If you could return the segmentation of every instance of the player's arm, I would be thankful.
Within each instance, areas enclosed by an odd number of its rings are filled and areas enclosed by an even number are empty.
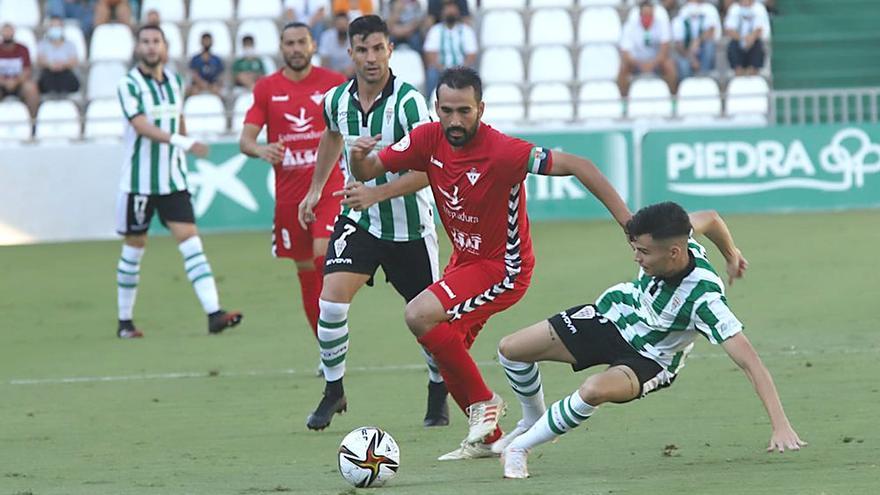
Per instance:
[[[713,210],[705,210],[691,213],[689,217],[695,234],[703,234],[714,243],[726,260],[726,268],[728,275],[728,282],[731,286],[737,278],[741,278],[748,267],[748,262],[736,246],[732,236],[726,224],[719,214]]]
[[[558,151],[552,151],[552,165],[546,175],[561,176],[574,176],[598,199],[603,203],[620,226],[624,228],[632,216],[630,211],[623,200],[601,172],[591,160],[567,153]],[[544,173],[540,170],[535,173]]]
[[[365,181],[373,179],[385,173],[386,169],[374,150],[381,137],[377,135],[372,137],[368,136],[362,136],[356,140],[349,150],[350,165],[350,170],[355,178],[361,181]]]
[[[374,204],[388,199],[413,193],[429,185],[427,174],[419,171],[410,171],[397,179],[374,187],[366,186],[360,181],[347,184],[343,190],[334,192],[333,196],[343,196],[342,204],[358,211],[368,208]]]
[[[750,342],[742,332],[738,333],[724,341],[721,345],[733,361],[741,368],[753,385],[758,396],[767,412],[771,422],[772,434],[767,450],[771,452],[775,450],[781,453],[786,449],[797,450],[808,444],[801,440],[791,425],[785,413],[772,378],[770,374]]]
[[[130,120],[131,125],[139,135],[147,138],[152,141],[163,143],[168,143],[172,145],[177,146],[200,157],[205,157],[208,153],[208,146],[201,142],[184,134],[186,129],[184,117],[181,114],[180,121],[180,132],[173,134],[168,133],[156,126],[150,123],[144,114],[139,114],[132,117]]]
[[[239,142],[240,150],[242,153],[248,156],[261,159],[271,164],[279,163],[283,159],[284,147],[282,143],[277,141],[266,145],[261,145],[257,142],[257,138],[262,128],[250,123],[245,123],[242,130]]]
[[[301,226],[305,229],[307,225],[315,220],[314,209],[320,199],[324,187],[334,167],[340,159],[344,145],[344,138],[340,132],[332,130],[328,126],[323,132],[319,142],[315,168],[309,190],[299,205],[298,216]]]

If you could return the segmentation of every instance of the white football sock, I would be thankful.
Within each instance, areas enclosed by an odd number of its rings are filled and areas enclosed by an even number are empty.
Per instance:
[[[146,248],[140,248],[123,244],[121,254],[117,266],[117,288],[118,320],[133,320],[133,309],[135,302],[139,277],[140,263]]]
[[[320,354],[323,366],[325,380],[329,382],[341,379],[345,373],[345,360],[349,345],[349,334],[347,322],[347,316],[350,304],[344,303],[338,303],[319,299],[319,307],[320,311],[317,334]]]
[[[206,314],[212,314],[220,309],[219,297],[211,268],[204,253],[202,243],[198,236],[193,236],[179,244],[178,248],[184,259],[184,265],[187,275]]]
[[[515,439],[508,448],[530,449],[538,445],[548,442],[561,435],[570,431],[578,426],[595,412],[596,407],[588,404],[582,400],[577,389],[573,394],[551,405],[541,418],[526,432]]]
[[[522,426],[528,427],[535,423],[544,413],[546,409],[540,372],[537,363],[528,363],[509,360],[499,352],[498,357],[500,363],[504,369],[509,383],[520,403],[523,411]]]

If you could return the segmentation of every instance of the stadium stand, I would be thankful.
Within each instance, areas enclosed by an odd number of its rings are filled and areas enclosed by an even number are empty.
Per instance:
[[[31,139],[31,129],[30,116],[26,105],[19,100],[8,99],[0,102],[0,142],[7,146],[9,142],[24,141]]]
[[[79,25],[74,23],[66,23],[64,26],[64,38],[75,46],[77,55],[81,62],[88,60],[87,55],[87,46],[85,37]]]
[[[244,119],[247,111],[253,103],[253,95],[249,92],[241,94],[235,98],[232,108],[232,115],[231,130],[234,132],[240,132],[244,124]]]
[[[540,83],[532,86],[529,95],[528,120],[549,123],[561,121],[565,122],[573,120],[574,114],[570,87],[562,83]]]
[[[609,81],[598,81],[594,82],[587,82],[580,87],[578,97],[578,118],[585,120],[614,120],[623,118],[623,107],[619,88],[615,82]]]
[[[40,9],[38,0],[0,0],[0,20],[11,23],[18,29],[23,27],[34,28],[40,25],[41,21]]]
[[[168,55],[171,60],[182,60],[184,56],[184,50],[185,46],[183,40],[180,28],[176,23],[163,21],[160,26],[165,35],[168,48]]]
[[[42,140],[57,140],[64,141],[77,139],[81,136],[80,117],[79,109],[73,102],[66,100],[56,100],[52,101],[43,101],[37,113],[36,119],[35,138]]]
[[[87,139],[117,138],[121,138],[124,132],[123,123],[124,117],[118,99],[114,97],[91,100],[86,110],[83,137]]]
[[[727,87],[726,104],[727,115],[732,117],[743,116],[766,116],[768,109],[768,101],[769,88],[766,80],[760,76],[741,76],[732,78]]]
[[[515,123],[524,120],[525,116],[525,110],[522,92],[518,86],[511,84],[497,84],[484,87],[483,100],[486,105],[483,120],[492,125],[496,125],[508,123]]]
[[[582,82],[596,80],[612,80],[616,78],[619,70],[620,62],[620,57],[618,49],[614,46],[609,44],[593,44],[584,46],[579,50],[578,61],[578,81]]]
[[[668,86],[661,78],[640,78],[635,80],[630,88],[628,116],[635,119],[640,118],[667,118],[672,117],[672,101]]]
[[[263,18],[279,18],[282,12],[282,2],[278,0],[240,1],[238,2],[237,17],[240,20]]]
[[[714,79],[707,77],[693,77],[683,80],[678,90],[678,98],[677,113],[680,118],[714,118],[721,117],[722,108],[718,83]]]
[[[484,50],[481,58],[480,67],[480,72],[485,84],[498,83],[522,83],[525,79],[525,70],[521,54],[516,48],[492,48]]]
[[[33,30],[27,27],[17,27],[15,30],[15,35],[14,40],[19,43],[25,46],[28,50],[32,66],[36,63],[37,57],[37,42],[35,34]]]
[[[130,27],[124,24],[118,23],[111,23],[97,26],[92,35],[89,47],[89,58],[90,62],[118,61],[127,63],[131,60],[134,47],[134,41],[132,32]]]
[[[485,48],[505,46],[506,47],[524,47],[526,38],[522,17],[519,12],[512,10],[498,10],[494,11],[489,11],[483,14],[479,33],[480,41],[480,46]]]
[[[254,39],[254,47],[256,54],[261,56],[268,55],[274,55],[278,52],[279,38],[279,30],[274,20],[264,18],[259,19],[249,19],[245,20],[239,25],[235,42],[235,53],[239,54],[242,53],[242,38],[246,35],[251,35]]]
[[[422,88],[425,82],[425,68],[420,54],[406,45],[402,45],[394,50],[390,61],[390,66],[395,75],[418,88]]]
[[[156,10],[160,15],[162,22],[180,23],[186,20],[186,16],[184,0],[142,0],[141,7],[141,12],[145,14],[151,10]]]
[[[529,42],[531,46],[552,45],[571,45],[574,41],[574,32],[572,20],[568,11],[560,8],[549,8],[536,11],[531,17],[529,23]]]
[[[209,20],[227,20],[234,19],[233,0],[190,0],[189,7],[189,18],[191,22]],[[260,3],[251,1],[249,3]]]
[[[526,8],[526,0],[482,0],[480,7],[482,10],[503,9],[508,8],[521,10]]]
[[[224,21],[216,20],[201,20],[193,23],[190,28],[187,38],[186,53],[189,58],[201,52],[201,37],[203,33],[211,33],[213,40],[211,53],[221,58],[226,59],[232,56],[232,52],[233,46],[229,27]]]
[[[529,63],[528,80],[530,83],[549,82],[563,82],[567,83],[574,79],[574,65],[572,61],[571,53],[569,49],[563,46],[540,46],[531,51]]]
[[[226,114],[223,102],[218,96],[211,94],[202,94],[192,96],[186,99],[183,110],[186,121],[187,133],[198,136],[206,136],[219,135],[225,133],[227,129]]]
[[[589,43],[610,43],[616,45],[620,39],[621,33],[621,25],[619,13],[612,7],[585,8],[580,14],[578,24],[578,43],[582,45]]]
[[[117,86],[120,80],[128,71],[127,66],[121,62],[111,61],[106,62],[101,62],[92,64],[89,70],[87,84],[86,96],[88,100],[103,98],[115,98],[117,94]]]

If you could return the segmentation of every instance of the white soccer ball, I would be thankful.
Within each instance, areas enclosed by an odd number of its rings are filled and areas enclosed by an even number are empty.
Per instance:
[[[390,434],[377,427],[365,426],[354,430],[345,436],[340,445],[338,452],[338,462],[339,472],[345,480],[354,486],[360,488],[381,486],[396,476],[399,466],[400,456],[399,447]]]

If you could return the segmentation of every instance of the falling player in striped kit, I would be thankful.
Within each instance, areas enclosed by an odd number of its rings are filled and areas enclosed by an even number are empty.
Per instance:
[[[770,418],[772,430],[768,451],[797,450],[805,444],[791,426],[782,406],[771,376],[742,330],[743,326],[728,307],[722,280],[708,261],[705,248],[693,239],[692,234],[705,234],[725,256],[729,283],[742,276],[748,264],[735,244],[724,221],[714,211],[698,212],[689,216],[678,204],[667,202],[646,207],[636,213],[626,226],[640,271],[635,280],[610,287],[593,304],[576,306],[506,337],[499,343],[499,360],[522,407],[523,415],[516,428],[493,445],[493,450],[503,454],[505,478],[528,478],[527,461],[529,450],[570,431],[589,418],[601,404],[628,402],[670,385],[684,366],[685,359],[700,334],[713,344],[720,344],[751,381]],[[545,409],[538,361],[568,362],[576,372],[600,364],[610,365],[605,371],[589,376],[575,392]]]
[[[180,76],[163,68],[168,46],[159,26],[145,25],[137,31],[136,42],[137,65],[119,82],[117,93],[127,124],[125,134],[125,153],[117,212],[117,230],[124,238],[122,252],[117,266],[118,312],[117,336],[121,338],[136,338],[144,336],[133,324],[133,310],[139,278],[140,264],[145,248],[147,233],[154,210],[176,240],[184,262],[184,269],[208,318],[208,331],[213,335],[239,323],[243,316],[238,312],[227,312],[221,309],[215,281],[195,225],[195,217],[187,188],[185,151],[204,157],[209,150],[206,145],[187,136],[182,111],[184,92],[183,82]]]

